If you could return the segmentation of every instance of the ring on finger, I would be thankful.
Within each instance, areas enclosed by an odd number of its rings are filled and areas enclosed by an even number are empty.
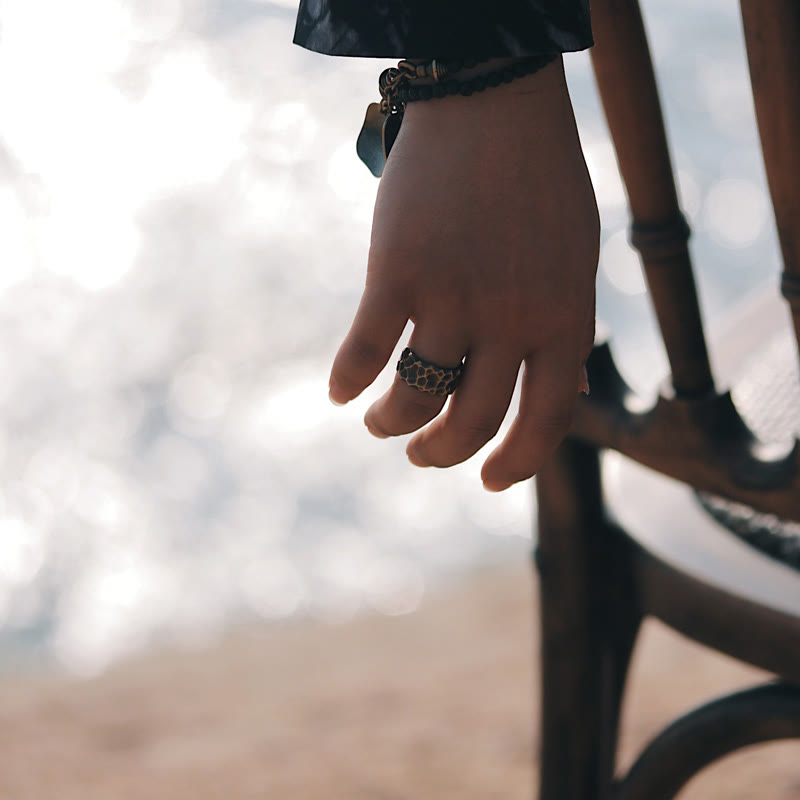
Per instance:
[[[463,362],[455,367],[443,366],[421,359],[411,348],[406,347],[403,351],[397,364],[396,370],[399,377],[408,385],[420,391],[434,395],[443,396],[452,394],[457,388],[464,370]]]

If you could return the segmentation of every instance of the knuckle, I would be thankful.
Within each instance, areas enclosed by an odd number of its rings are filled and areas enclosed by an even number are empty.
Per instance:
[[[432,462],[438,467],[447,467],[456,465],[470,457],[498,433],[500,425],[498,421],[488,418],[484,420],[478,419],[458,426],[446,425],[439,429],[431,438],[427,451]]]
[[[400,411],[404,418],[414,421],[428,419],[433,415],[444,402],[438,397],[432,394],[428,394],[417,390],[413,390],[415,394],[407,395],[402,399]]]
[[[348,350],[349,362],[357,367],[362,366],[372,366],[383,360],[383,355],[380,348],[372,339],[361,336],[355,336],[348,344]]]
[[[516,463],[512,465],[498,462],[492,466],[491,474],[484,475],[484,479],[488,477],[495,480],[513,484],[521,482],[533,477],[536,471],[536,465],[527,465]]]
[[[379,413],[372,415],[369,420],[368,427],[385,436],[397,436],[407,434],[428,422],[438,413],[439,407],[434,397],[430,394],[430,400],[405,398],[398,400],[393,400],[390,407],[382,409]]]
[[[467,449],[476,449],[482,446],[496,435],[500,427],[500,422],[492,418],[478,418],[470,421],[459,428],[458,435],[459,438]]]

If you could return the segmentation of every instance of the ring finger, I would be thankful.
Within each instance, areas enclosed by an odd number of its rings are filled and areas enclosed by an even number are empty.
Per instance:
[[[409,385],[396,374],[392,387],[369,408],[365,416],[365,424],[372,434],[381,438],[406,434],[415,431],[433,419],[444,407],[447,397],[422,391]],[[459,364],[467,351],[467,339],[450,332],[428,330],[418,323],[413,332],[408,345],[420,359],[442,366],[454,367]]]

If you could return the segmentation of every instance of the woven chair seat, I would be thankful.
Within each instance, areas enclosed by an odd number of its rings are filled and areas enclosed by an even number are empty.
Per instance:
[[[774,336],[749,360],[741,378],[731,390],[734,402],[751,429],[765,442],[779,441],[791,436],[800,437],[800,374],[797,367],[794,342],[786,331],[786,335]],[[744,504],[734,502],[708,493],[698,492],[698,499],[704,508],[714,519],[752,547],[800,571],[800,523],[783,520],[772,514],[761,513]]]

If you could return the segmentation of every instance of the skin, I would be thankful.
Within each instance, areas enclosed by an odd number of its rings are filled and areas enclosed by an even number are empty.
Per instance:
[[[337,353],[331,373],[330,398],[339,405],[354,399],[374,380],[388,362],[409,319],[415,324],[409,345],[421,358],[443,365],[456,365],[466,354],[467,364],[461,385],[445,407],[445,399],[414,390],[396,377],[392,387],[366,412],[365,425],[378,438],[418,432],[407,444],[408,458],[417,466],[447,467],[468,459],[496,435],[511,401],[519,370],[523,366],[520,406],[509,432],[483,464],[482,479],[486,490],[500,491],[535,474],[568,432],[578,392],[587,389],[584,365],[594,337],[594,287],[599,247],[599,221],[594,194],[582,154],[560,58],[537,73],[466,98],[458,96],[410,104],[380,183],[374,214],[365,290],[350,330]]]

